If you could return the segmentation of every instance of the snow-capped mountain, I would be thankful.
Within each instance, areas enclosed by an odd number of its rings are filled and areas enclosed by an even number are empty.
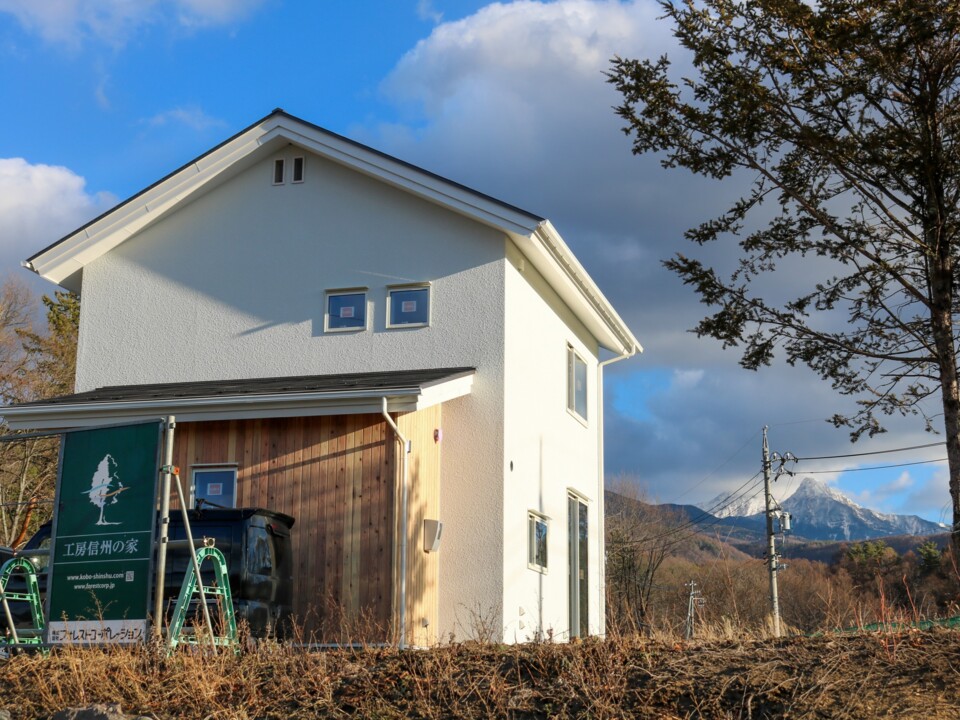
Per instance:
[[[737,493],[722,493],[708,502],[698,506],[703,510],[718,518],[735,517],[747,517],[763,513],[765,509],[765,501],[762,489],[759,493],[755,489],[750,491],[749,496],[743,496]],[[782,504],[789,495],[782,494],[782,488],[775,486],[772,493],[775,499]]]
[[[861,506],[834,489],[810,477],[803,480],[795,492],[785,499],[779,500],[780,507],[791,515],[793,535],[815,540],[862,540],[893,535],[930,535],[944,532],[947,528],[943,525],[925,520],[915,515],[904,515],[881,513]],[[762,492],[758,497],[745,500],[736,499],[725,505],[723,495],[707,504],[705,509],[720,517],[736,516],[762,520],[764,509]]]

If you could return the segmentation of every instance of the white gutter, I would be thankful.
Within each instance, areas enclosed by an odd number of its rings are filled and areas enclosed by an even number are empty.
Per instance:
[[[183,396],[174,398],[85,401],[0,407],[0,413],[13,429],[61,428],[89,424],[106,416],[125,418],[176,414],[183,422],[248,417],[276,417],[288,412],[312,410],[311,414],[378,412],[382,396],[389,397],[392,411],[408,411],[417,410],[470,393],[473,373],[470,372],[422,385],[410,385],[358,390],[354,389],[301,392],[296,391],[212,396]]]
[[[45,405],[41,406],[9,406],[2,409],[3,414],[12,416],[51,411],[60,408],[73,411],[91,409],[101,413],[109,413],[132,408],[139,411],[159,411],[169,409],[180,408],[186,405],[199,405],[216,408],[225,406],[272,405],[307,403],[332,400],[349,400],[378,399],[386,395],[395,398],[403,396],[420,396],[420,388],[410,386],[356,391],[287,392],[283,393],[207,396],[187,396],[154,400],[128,400],[94,401]]]
[[[608,346],[612,351],[632,354],[643,349],[637,340],[564,241],[549,220],[543,220],[538,226],[531,238],[539,241],[540,245],[552,261],[554,265],[572,286],[605,328],[619,344],[620,348]],[[552,282],[550,284],[563,296],[562,289]],[[570,299],[564,298],[571,308],[575,307]],[[588,328],[591,323],[584,321]]]
[[[410,451],[410,443],[403,435],[387,410],[387,397],[383,396],[382,401],[382,415],[394,432],[397,440],[400,441],[402,449],[401,456],[400,550],[399,573],[399,649],[404,649],[406,645],[406,581],[407,559],[407,533],[408,527],[407,514],[408,510],[407,455]]]
[[[598,363],[597,369],[598,427],[598,455],[597,459],[598,471],[598,519],[600,543],[604,551],[600,557],[599,568],[600,621],[599,628],[599,634],[601,638],[606,637],[606,599],[605,576],[606,555],[605,532],[605,493],[604,470],[604,418],[603,369],[608,365],[632,357],[637,353],[638,345],[623,354]]]

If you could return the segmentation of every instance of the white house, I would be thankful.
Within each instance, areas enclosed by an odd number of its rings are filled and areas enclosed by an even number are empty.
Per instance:
[[[384,635],[417,645],[480,634],[510,642],[551,635],[557,639],[604,632],[603,551],[602,364],[636,354],[641,346],[548,221],[277,110],[29,259],[26,267],[82,296],[76,395],[4,409],[12,428],[66,428],[176,415],[176,462],[191,479],[196,497],[228,504],[263,505],[294,515],[298,610],[320,639],[342,639],[345,623],[375,622]],[[439,545],[425,549],[436,538],[436,520],[443,522]]]

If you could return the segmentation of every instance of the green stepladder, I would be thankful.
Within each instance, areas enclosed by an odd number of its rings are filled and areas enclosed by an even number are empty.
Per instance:
[[[45,627],[35,565],[24,557],[14,557],[4,563],[0,571],[0,604],[2,604],[3,618],[8,624],[10,635],[6,637],[0,637],[0,645],[34,645],[43,643],[42,635]],[[14,627],[8,604],[11,600],[28,602],[31,612],[32,626],[28,628],[19,628]],[[25,592],[10,592],[6,589],[10,579],[18,571],[23,573],[25,581]]]
[[[212,645],[230,647],[239,654],[236,619],[229,582],[229,577],[226,560],[222,552],[214,547],[202,547],[196,550],[197,565],[202,571],[204,560],[210,559],[213,565],[214,585],[201,585],[203,577],[197,577],[193,563],[189,564],[177,601],[168,631],[168,647],[171,651],[181,643],[192,644],[201,644],[207,640],[201,633],[185,634],[183,630],[191,601],[196,597],[202,602],[200,592],[202,586],[204,597],[217,599],[216,604],[220,611],[222,635],[215,635],[208,639]]]

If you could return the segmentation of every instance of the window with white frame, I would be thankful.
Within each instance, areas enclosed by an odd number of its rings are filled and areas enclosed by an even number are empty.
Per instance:
[[[387,328],[419,327],[428,326],[430,322],[430,286],[426,284],[397,286],[388,288],[387,307]]]
[[[284,183],[285,179],[285,162],[283,158],[279,158],[274,161],[273,174],[273,185],[280,185]]]
[[[217,508],[236,508],[237,470],[236,466],[221,466],[193,466],[192,471],[191,498],[190,504],[192,508],[212,507]]]
[[[305,158],[302,156],[293,157],[292,168],[292,176],[291,183],[300,183],[304,182],[305,172]]]
[[[548,565],[548,519],[544,516],[532,511],[528,511],[528,567],[539,572],[546,573]]]
[[[567,345],[567,409],[585,422],[587,419],[587,364],[571,345]]]
[[[341,290],[331,290],[326,292],[326,305],[324,323],[325,332],[357,331],[367,329],[367,312],[366,288],[353,288]]]

